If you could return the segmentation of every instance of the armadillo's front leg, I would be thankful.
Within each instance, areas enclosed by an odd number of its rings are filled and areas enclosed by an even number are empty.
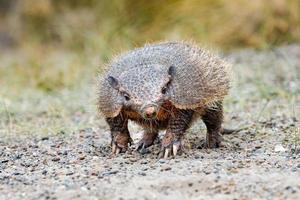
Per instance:
[[[190,110],[179,110],[175,111],[173,116],[171,117],[164,137],[162,140],[162,144],[161,151],[159,157],[162,157],[167,158],[172,155],[176,156],[178,150],[182,150],[183,146],[183,137],[185,132],[189,126],[191,122],[194,111]]]
[[[146,127],[148,128],[144,128],[143,138],[140,140],[137,146],[137,150],[141,152],[142,153],[146,152],[146,148],[150,147],[154,142],[158,135],[158,129],[155,127]]]
[[[121,152],[125,152],[128,148],[128,144],[130,144],[131,146],[132,141],[128,129],[128,119],[123,116],[120,113],[119,115],[113,118],[107,118],[106,120],[110,127],[112,142],[111,141],[112,149],[112,154],[117,154]]]

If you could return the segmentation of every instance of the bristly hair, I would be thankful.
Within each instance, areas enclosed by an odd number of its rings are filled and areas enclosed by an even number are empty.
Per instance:
[[[106,70],[104,74],[100,79],[98,105],[99,111],[106,116],[112,117],[117,115],[122,110],[122,104],[118,92],[109,86],[106,80],[107,75],[111,75],[118,77],[123,73],[134,68],[138,69],[145,67],[150,68],[155,65],[160,65],[163,69],[174,65],[176,73],[170,86],[170,100],[174,106],[180,109],[195,109],[201,107],[213,107],[216,102],[222,101],[224,97],[228,94],[230,88],[231,74],[231,67],[228,63],[202,48],[197,47],[194,43],[188,42],[162,42],[154,44],[147,44],[143,47],[137,48],[133,50],[115,57],[107,66],[109,66]],[[137,88],[139,83],[134,83],[129,81],[125,84],[134,84]],[[149,74],[141,74],[140,77],[149,76]],[[155,83],[152,83],[153,88],[157,86]],[[141,95],[146,91],[140,90]]]

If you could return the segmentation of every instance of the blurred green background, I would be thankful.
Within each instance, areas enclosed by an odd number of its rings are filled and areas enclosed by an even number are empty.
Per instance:
[[[285,110],[270,107],[265,116],[271,116],[275,112],[292,114],[296,112],[289,106],[297,103],[299,79],[298,60],[285,49],[279,56],[276,47],[300,43],[300,0],[294,0],[147,0],[0,0],[0,137],[17,138],[31,134],[36,135],[69,134],[85,128],[104,126],[96,117],[97,88],[96,80],[107,62],[116,54],[144,44],[144,43],[165,40],[185,40],[192,41],[226,55],[226,59],[236,57],[234,68],[236,83],[226,104],[227,113],[240,113],[243,118],[254,118],[256,122],[257,113],[262,113],[261,102],[272,100],[274,105],[280,107],[286,106]]]
[[[0,83],[2,90],[13,90],[17,93],[25,88],[31,87],[42,91],[51,92],[71,87],[88,78],[97,71],[101,71],[101,67],[113,54],[141,45],[146,42],[152,42],[162,40],[192,40],[210,47],[220,49],[227,52],[235,49],[248,48],[264,49],[300,41],[300,0],[237,0],[233,1],[223,0],[86,0],[0,0]]]

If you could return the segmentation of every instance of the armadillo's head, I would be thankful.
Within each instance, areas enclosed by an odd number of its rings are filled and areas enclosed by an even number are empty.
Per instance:
[[[112,76],[108,76],[108,81],[111,87],[119,91],[119,97],[122,98],[123,106],[131,109],[139,113],[143,118],[148,119],[155,119],[158,113],[161,108],[161,105],[169,99],[169,95],[170,85],[176,69],[172,65],[168,68],[164,66],[158,65],[153,66],[143,67],[136,67],[124,72],[117,77]]]

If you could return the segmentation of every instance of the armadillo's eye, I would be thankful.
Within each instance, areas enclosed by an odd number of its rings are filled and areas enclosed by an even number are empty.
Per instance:
[[[164,86],[161,91],[162,94],[166,94],[167,90],[167,87]]]
[[[123,95],[126,101],[129,101],[130,99],[130,98],[129,94],[128,94],[124,92]]]

